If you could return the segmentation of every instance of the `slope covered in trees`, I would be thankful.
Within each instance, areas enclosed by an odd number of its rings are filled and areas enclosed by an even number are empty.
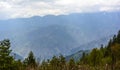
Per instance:
[[[89,65],[95,68],[96,69],[101,69],[102,68],[104,70],[106,66],[106,70],[119,70],[120,68],[120,30],[117,35],[113,35],[115,36],[111,39],[110,40],[107,46],[105,46],[101,45],[101,48],[97,49],[99,48],[95,48],[88,54],[83,53],[83,57],[81,58],[80,63],[83,65]]]
[[[0,70],[119,70],[120,68],[120,30],[117,35],[113,35],[115,36],[109,41],[108,45],[105,46],[101,45],[101,48],[95,48],[89,53],[85,53],[83,52],[82,56],[79,61],[74,61],[74,59],[72,58],[68,61],[66,61],[65,57],[63,55],[57,56],[53,56],[53,58],[46,60],[40,61],[40,59],[36,59],[32,51],[29,54],[27,58],[24,58],[26,59],[22,61],[20,60],[15,60],[13,56],[10,55],[10,54],[12,50],[10,50],[10,41],[6,39],[7,40],[0,41]]]

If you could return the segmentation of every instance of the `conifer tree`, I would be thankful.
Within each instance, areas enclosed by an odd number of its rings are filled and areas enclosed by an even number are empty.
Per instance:
[[[65,70],[66,66],[66,61],[64,56],[62,55],[59,56],[60,64],[60,70]]]
[[[72,57],[69,61],[68,66],[69,64],[68,68],[69,66],[69,70],[76,70],[76,64],[73,58]]]
[[[37,65],[35,58],[35,57],[32,51],[31,50],[28,56],[24,61],[25,66],[32,68],[35,68]]]
[[[10,42],[7,38],[6,40],[0,41],[0,70],[14,70],[13,63],[13,58],[14,57],[10,56],[11,51],[10,48]]]

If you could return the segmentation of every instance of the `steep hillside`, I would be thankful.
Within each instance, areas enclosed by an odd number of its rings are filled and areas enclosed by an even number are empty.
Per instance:
[[[108,13],[104,12],[100,12],[98,13],[83,13],[79,14],[79,13],[67,15],[62,15],[56,16],[50,15],[42,17],[37,16],[29,18],[23,18],[4,20],[0,20],[0,39],[2,39],[9,38],[11,41],[11,43],[13,51],[14,52],[24,57],[26,57],[26,56],[31,49],[35,54],[37,57],[48,58],[52,56],[53,55],[57,55],[61,53],[64,55],[69,55],[75,53],[70,51],[73,49],[77,48],[79,50],[83,49],[83,46],[84,46],[84,50],[89,48],[87,47],[83,45],[86,45],[88,44],[89,47],[90,48],[96,47],[96,42],[93,42],[93,45],[89,46],[89,43],[93,41],[98,41],[102,38],[105,38],[105,41],[101,42],[101,41],[97,43],[97,45],[98,45],[105,42],[106,43],[108,38],[112,35],[116,33],[120,28],[120,13],[118,12],[110,12]],[[80,47],[82,48],[78,48],[79,47]]]
[[[90,52],[90,50],[81,50],[75,53],[65,57],[66,59],[66,61],[68,61],[73,58],[74,58],[75,61],[79,61],[83,54],[83,53],[87,53],[86,54]]]

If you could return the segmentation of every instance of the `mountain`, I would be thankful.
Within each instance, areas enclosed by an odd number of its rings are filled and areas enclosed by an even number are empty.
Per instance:
[[[21,60],[25,59],[21,56],[13,52],[11,54],[9,54],[15,58],[15,60]]]
[[[107,45],[108,42],[110,38],[111,38],[115,35],[111,35],[107,37],[104,37],[98,40],[94,40],[85,44],[83,44],[78,47],[71,50],[72,53],[75,53],[79,51],[79,49],[84,50],[90,50],[94,48],[100,48],[102,44],[103,45]]]
[[[90,52],[90,50],[81,50],[77,52],[72,54],[65,57],[66,59],[66,61],[69,61],[72,57],[75,61],[79,61],[82,56],[83,53],[87,53],[86,54]]]
[[[107,44],[109,40],[109,39],[113,37],[113,35],[110,36],[101,38],[102,39],[92,41],[88,43],[81,45],[78,47],[71,50],[71,53],[73,53],[67,56],[66,57],[67,62],[68,61],[72,58],[76,59],[74,60],[77,61],[82,57],[83,52],[88,53],[89,53],[91,49],[96,48],[100,48],[103,43],[103,45],[107,45]]]
[[[48,15],[43,17],[37,16],[32,17],[28,18],[20,18],[4,20],[0,20],[0,39],[4,39],[6,38],[10,39],[11,43],[11,49],[13,49],[13,52],[20,55],[20,56],[25,57],[28,55],[29,51],[33,51],[35,55],[36,56],[42,58],[49,58],[54,55],[62,54],[66,56],[74,53],[84,48],[85,49],[91,49],[98,46],[99,47],[98,45],[102,44],[105,44],[111,36],[111,35],[116,34],[116,33],[120,28],[120,13],[118,12],[100,12],[96,13],[77,13],[66,15],[58,15],[60,16]],[[89,46],[89,44],[91,41],[93,45]],[[75,49],[77,48],[78,49],[74,51],[70,51]],[[102,40],[100,39],[106,39],[101,41],[99,40]],[[99,43],[96,41],[100,41]],[[86,45],[88,46],[85,46]]]

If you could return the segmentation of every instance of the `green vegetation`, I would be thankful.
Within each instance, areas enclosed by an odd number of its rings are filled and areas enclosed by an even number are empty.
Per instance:
[[[20,61],[14,61],[16,60],[12,57],[14,56],[10,56],[11,50],[9,49],[10,47],[10,41],[6,39],[7,40],[0,41],[0,70],[16,70],[20,67],[18,66],[22,64],[21,63]]]
[[[97,49],[99,48],[95,48],[88,54],[83,53],[83,56],[80,61],[81,65],[88,65],[92,68],[90,69],[93,70],[91,69],[95,70],[93,69],[98,70],[120,70],[120,30],[116,36],[115,34],[112,40],[111,38],[107,46],[103,47],[103,45],[101,45],[101,48]]]
[[[37,62],[35,57],[32,51],[29,54],[27,58],[24,58],[26,59],[22,61],[20,60],[15,60],[10,54],[12,50],[10,50],[10,41],[8,39],[1,41],[0,42],[0,70],[120,70],[120,30],[117,35],[113,35],[115,36],[109,41],[108,45],[104,46],[102,44],[100,48],[95,48],[89,53],[85,53],[85,51],[79,61],[75,61],[72,57],[69,61],[66,61],[65,57],[63,55],[57,56],[53,56],[53,58],[49,60],[50,59],[46,60],[43,60],[41,63]]]

